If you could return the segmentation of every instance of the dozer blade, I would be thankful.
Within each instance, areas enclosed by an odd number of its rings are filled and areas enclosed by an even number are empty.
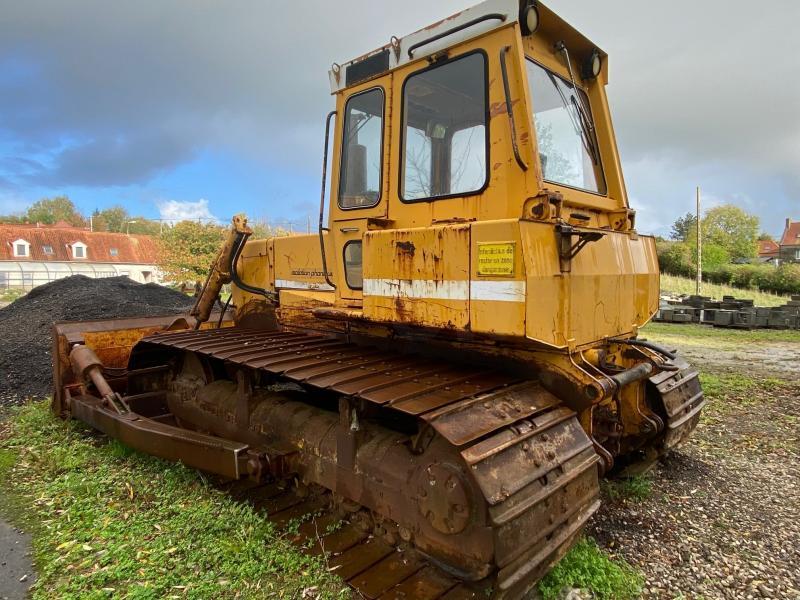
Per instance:
[[[168,413],[148,418],[134,412],[119,412],[97,397],[81,395],[70,399],[70,409],[72,416],[90,425],[134,449],[166,459],[181,462],[189,466],[220,475],[232,479],[238,479],[246,474],[247,452],[249,445],[195,432],[162,421],[174,421]]]
[[[125,382],[124,372],[127,367],[132,348],[144,337],[159,332],[169,330],[188,330],[197,323],[193,317],[170,315],[169,316],[62,322],[57,322],[53,325],[52,334],[53,390],[52,409],[59,416],[67,411],[65,404],[65,390],[73,389],[78,395],[82,383],[72,370],[69,359],[69,354],[72,347],[79,344],[91,348],[109,371],[108,375],[113,385],[124,388]],[[217,320],[212,318],[212,322],[202,324],[201,329],[216,327]],[[232,321],[224,321],[223,328],[232,325]]]

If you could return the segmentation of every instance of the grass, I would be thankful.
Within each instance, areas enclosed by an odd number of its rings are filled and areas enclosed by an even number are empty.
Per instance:
[[[539,590],[544,600],[551,600],[560,597],[562,590],[566,587],[589,589],[599,600],[626,600],[638,598],[644,583],[644,577],[626,562],[620,559],[613,559],[600,549],[592,538],[583,538],[567,554],[544,578],[539,585]]]
[[[734,296],[738,298],[754,299],[756,305],[766,307],[783,305],[792,298],[787,295],[780,295],[753,289],[744,289],[722,284],[703,282],[701,289],[702,295],[709,296],[716,300],[721,300],[724,295]],[[661,274],[661,292],[690,295],[696,293],[696,283],[694,279],[671,275]]]
[[[608,497],[613,501],[621,500],[642,501],[650,497],[652,493],[652,481],[645,475],[636,475],[632,477],[616,479],[617,480],[605,479],[600,483]]]
[[[91,434],[83,425],[53,419],[45,402],[13,410],[0,441],[0,491],[10,518],[31,530],[38,578],[32,590],[33,598],[225,598],[322,598],[349,597],[349,591],[327,571],[321,560],[305,556],[279,533],[263,516],[210,485],[193,470],[131,451],[120,444]]]
[[[27,293],[25,290],[13,288],[9,288],[0,292],[0,302],[12,302],[19,298],[23,296]]]
[[[663,341],[669,343],[677,343],[681,345],[691,345],[700,343],[704,346],[713,345],[736,345],[755,342],[800,342],[800,331],[794,330],[783,330],[761,329],[749,330],[726,328],[719,328],[706,325],[694,324],[668,323],[651,322],[639,331],[642,336],[656,342]]]

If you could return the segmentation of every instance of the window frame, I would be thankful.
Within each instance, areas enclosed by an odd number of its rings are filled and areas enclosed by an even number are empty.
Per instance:
[[[54,247],[51,245],[46,244],[42,246],[42,253],[47,256],[51,256],[54,255]]]
[[[400,98],[400,131],[399,148],[398,187],[397,191],[400,201],[407,204],[422,202],[430,202],[455,198],[464,198],[483,194],[489,186],[491,179],[491,159],[490,155],[491,143],[490,133],[491,115],[489,92],[489,55],[482,47],[462,53],[456,56],[437,61],[423,68],[408,74],[402,83]],[[484,73],[484,98],[485,102],[484,113],[485,141],[485,175],[483,185],[478,189],[464,193],[458,193],[410,199],[403,198],[403,186],[405,174],[405,148],[406,132],[405,95],[407,82],[415,76],[476,54],[480,55],[483,59]]]
[[[342,261],[343,273],[346,285],[350,290],[363,291],[363,239],[352,239],[354,240],[349,240],[343,245],[342,252]],[[362,285],[359,287],[353,287],[350,283],[347,276],[347,271],[346,254],[347,248],[354,244],[360,244],[362,249],[362,261],[361,265],[362,275]]]
[[[596,191],[551,180],[544,178],[538,144],[539,144],[538,136],[536,136],[536,155],[543,181],[549,183],[569,189],[605,198],[609,198],[609,191],[608,178],[605,169],[600,144],[597,133],[597,127],[588,90],[576,81],[573,86],[582,92],[586,95],[590,118],[594,127],[593,129],[596,145],[597,143],[598,164],[603,180],[605,192]],[[524,57],[526,61],[530,61],[549,73],[570,85],[574,83],[542,63],[526,54]],[[535,103],[530,93],[530,117],[534,135],[536,134],[535,109]],[[530,91],[530,81],[527,80],[528,75],[526,64],[525,75],[529,93]]]
[[[118,248],[114,247],[109,249],[109,255],[112,257],[117,257],[119,253],[118,250]]]
[[[12,253],[14,258],[31,258],[31,243],[21,238],[16,240],[12,244]],[[20,246],[24,247],[24,253],[18,253],[18,249]]]
[[[376,85],[369,88],[350,95],[345,102],[342,115],[341,126],[342,135],[341,140],[340,154],[339,177],[337,189],[337,207],[344,211],[374,208],[375,206],[379,205],[383,198],[383,176],[385,153],[386,111],[386,93],[383,85]],[[346,151],[345,147],[346,135],[345,128],[347,124],[348,106],[351,100],[359,96],[375,91],[376,90],[380,91],[381,95],[382,103],[380,153],[380,166],[378,190],[379,194],[375,202],[370,205],[347,207],[342,206],[342,187],[344,180],[343,174],[344,174]]]
[[[88,255],[88,245],[78,242],[71,245],[72,257],[73,260],[82,260],[87,259]],[[80,249],[83,255],[79,256],[78,257],[77,250]]]

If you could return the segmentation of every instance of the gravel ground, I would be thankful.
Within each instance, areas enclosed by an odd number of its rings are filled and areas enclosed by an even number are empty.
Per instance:
[[[188,311],[194,300],[179,292],[154,284],[139,284],[126,277],[95,279],[77,275],[34,288],[30,293],[0,310],[0,339],[3,345],[0,355],[0,406],[21,403],[27,398],[46,397],[51,393],[51,328],[54,321],[115,318],[131,316],[151,316],[177,314]]]
[[[691,352],[706,377],[733,378],[744,376],[753,383],[742,389],[726,384],[709,398],[702,420],[690,441],[661,462],[650,474],[652,493],[644,500],[607,499],[588,531],[612,554],[620,555],[643,572],[646,578],[645,598],[747,599],[751,598],[800,599],[800,401],[800,385],[794,364],[780,370],[780,360],[760,364],[746,360],[747,369],[738,368],[711,347],[704,355],[698,351],[696,338]],[[741,349],[740,353],[764,354],[764,343]],[[767,350],[773,354],[786,344],[777,344]],[[797,352],[800,345],[800,336],[789,352]]]

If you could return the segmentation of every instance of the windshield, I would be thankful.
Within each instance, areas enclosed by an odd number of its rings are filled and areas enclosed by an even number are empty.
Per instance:
[[[587,96],[583,90],[578,89],[577,95],[572,84],[528,59],[526,62],[541,164],[544,180],[601,194],[606,194],[606,185],[603,173]]]

